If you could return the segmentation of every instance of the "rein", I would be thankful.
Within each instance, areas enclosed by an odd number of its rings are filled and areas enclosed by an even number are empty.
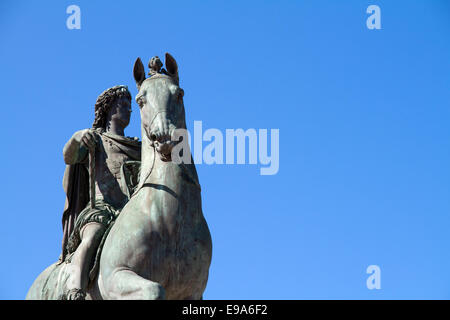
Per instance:
[[[139,186],[133,193],[130,198],[130,199],[134,196],[145,186],[145,182],[150,176],[153,170],[155,163],[156,155],[156,150],[154,146],[151,146],[152,149],[153,147],[153,158],[152,165],[147,175],[146,176],[143,180],[139,182]],[[144,130],[146,136],[149,141],[151,140],[148,138],[146,130]]]

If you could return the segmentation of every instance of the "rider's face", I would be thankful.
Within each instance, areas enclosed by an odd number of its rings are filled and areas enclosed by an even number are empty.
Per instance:
[[[111,119],[113,119],[121,123],[121,125],[125,128],[129,124],[131,113],[131,104],[129,100],[125,97],[120,97],[122,98],[117,99],[110,111],[111,113]]]

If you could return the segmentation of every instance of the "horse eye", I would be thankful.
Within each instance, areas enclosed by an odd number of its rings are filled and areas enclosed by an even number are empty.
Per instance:
[[[136,102],[137,102],[140,108],[142,108],[144,104],[144,99],[141,97],[139,97]]]

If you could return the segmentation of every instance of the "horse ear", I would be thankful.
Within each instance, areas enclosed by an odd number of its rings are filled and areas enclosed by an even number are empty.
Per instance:
[[[139,89],[142,83],[145,79],[145,71],[144,66],[140,58],[138,57],[135,62],[134,64],[133,71],[134,78],[136,82],[138,89]]]
[[[175,80],[177,84],[179,83],[178,68],[176,60],[168,53],[166,53],[165,56],[165,63],[167,71],[171,77]]]

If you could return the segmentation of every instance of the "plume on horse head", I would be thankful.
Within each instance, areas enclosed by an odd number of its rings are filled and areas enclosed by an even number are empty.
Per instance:
[[[166,69],[162,68],[157,70],[157,73],[166,74],[174,80],[177,85],[179,85],[179,81],[178,66],[176,61],[173,56],[166,52],[165,57],[165,63]],[[134,63],[133,72],[134,78],[139,91],[141,85],[146,78],[144,66],[140,57],[138,57]],[[152,59],[158,58],[159,57],[154,57]],[[151,60],[149,66],[149,68],[151,64]]]

